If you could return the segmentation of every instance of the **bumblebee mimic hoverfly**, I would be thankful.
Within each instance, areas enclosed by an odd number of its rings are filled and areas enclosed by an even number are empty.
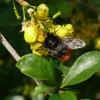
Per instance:
[[[84,41],[80,39],[76,39],[71,37],[65,37],[62,39],[58,37],[53,34],[49,33],[48,32],[44,42],[44,46],[48,49],[50,55],[51,55],[61,61],[64,62],[69,60],[71,56],[72,52],[72,50],[79,49],[85,47],[85,45],[86,45]]]

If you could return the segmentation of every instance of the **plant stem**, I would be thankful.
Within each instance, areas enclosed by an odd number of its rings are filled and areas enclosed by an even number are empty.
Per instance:
[[[10,44],[5,38],[0,31],[0,36],[1,40],[0,41],[2,45],[6,48],[15,60],[17,61],[21,58],[20,57],[18,54]]]

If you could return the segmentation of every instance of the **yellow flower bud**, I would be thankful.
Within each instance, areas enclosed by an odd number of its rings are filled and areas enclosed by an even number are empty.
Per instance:
[[[37,41],[40,42],[44,42],[45,38],[45,37],[42,31],[39,31],[38,34]]]
[[[37,37],[37,33],[35,27],[32,26],[34,25],[31,25],[27,27],[26,28],[24,31],[24,38],[27,43],[31,43],[36,41]]]
[[[46,28],[50,29],[51,28],[53,24],[53,20],[48,19],[48,20],[43,21],[43,25],[44,24]]]
[[[56,33],[56,35],[62,38],[66,36],[68,34],[64,28],[59,29]]]
[[[55,25],[53,23],[50,28],[48,28],[50,33],[54,33],[55,35]]]
[[[67,24],[66,26],[65,24],[65,29],[69,32],[67,33],[72,33],[74,30],[71,24]]]
[[[48,51],[43,49],[39,49],[38,51],[37,49],[38,55],[43,56],[43,55],[47,56],[48,55]]]
[[[55,29],[56,32],[62,28],[62,26],[61,25],[57,25],[56,24]]]
[[[36,50],[41,48],[42,47],[42,43],[36,43],[38,42],[30,44],[32,50]]]
[[[37,8],[37,15],[38,19],[41,19],[42,20],[48,17],[49,10],[47,6],[44,4],[40,4]]]
[[[45,55],[49,54],[48,53],[48,51],[43,47],[42,43],[35,43],[30,45],[33,53],[40,56]]]

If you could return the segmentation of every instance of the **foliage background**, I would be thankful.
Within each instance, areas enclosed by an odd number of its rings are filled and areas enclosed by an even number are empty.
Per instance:
[[[87,45],[85,49],[81,51],[78,51],[81,53],[77,55],[79,56],[86,52],[95,50],[99,50],[99,48],[95,48],[96,44],[96,42],[95,42],[98,37],[100,37],[100,0],[58,0],[60,1],[54,0],[27,0],[29,1],[31,5],[38,5],[41,3],[45,3],[49,6],[50,10],[50,16],[51,16],[58,11],[61,10],[62,14],[62,16],[61,16],[55,20],[55,22],[61,24],[72,23],[74,27],[75,31],[75,37],[77,37],[82,39],[87,42],[86,43]],[[34,82],[28,77],[22,74],[21,73],[15,66],[16,62],[2,45],[0,43],[0,100],[7,99],[9,99],[10,96],[16,96],[14,95],[20,96],[21,100],[23,100],[22,96],[23,97],[28,99],[30,98],[29,93],[30,90],[33,85]],[[12,2],[11,0],[0,0],[0,30],[7,39],[15,49],[20,55],[21,56],[23,55],[31,52],[29,48],[28,44],[26,44],[23,38],[23,33],[20,32],[21,28],[21,20],[17,20],[15,15],[14,12]],[[72,89],[75,90],[80,98],[89,98],[93,100],[99,100],[100,98],[100,74],[99,72],[86,81],[74,86],[71,86]],[[16,3],[17,8],[21,15],[21,7]],[[73,58],[71,59],[75,60],[75,58]]]

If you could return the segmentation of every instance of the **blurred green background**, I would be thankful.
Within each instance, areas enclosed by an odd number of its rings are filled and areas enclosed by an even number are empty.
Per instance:
[[[26,0],[32,5],[38,5],[42,3],[46,3],[48,6],[50,10],[50,16],[51,16],[57,12],[60,11],[62,12],[62,15],[58,17],[55,21],[55,23],[61,24],[72,23],[73,27],[74,25],[75,33],[75,37],[83,39],[86,42],[87,46],[81,52],[81,54],[86,52],[96,50],[100,50],[100,0],[53,0]],[[32,97],[30,97],[29,92],[32,86],[33,87],[35,85],[33,81],[28,77],[22,74],[21,73],[15,66],[16,62],[4,47],[0,44],[0,100],[32,100]],[[28,44],[26,43],[25,42],[23,38],[23,33],[19,32],[21,31],[21,24],[22,20],[17,20],[15,15],[12,3],[12,0],[0,0],[0,32],[4,33],[3,34],[10,43],[19,54],[20,56],[24,56],[23,55],[31,52],[31,51]],[[76,91],[77,94],[80,99],[83,98],[87,99],[90,98],[90,100],[100,100],[100,73],[98,72],[89,79],[88,80],[77,85],[69,87]],[[15,3],[20,15],[22,15],[21,6],[17,3]]]

